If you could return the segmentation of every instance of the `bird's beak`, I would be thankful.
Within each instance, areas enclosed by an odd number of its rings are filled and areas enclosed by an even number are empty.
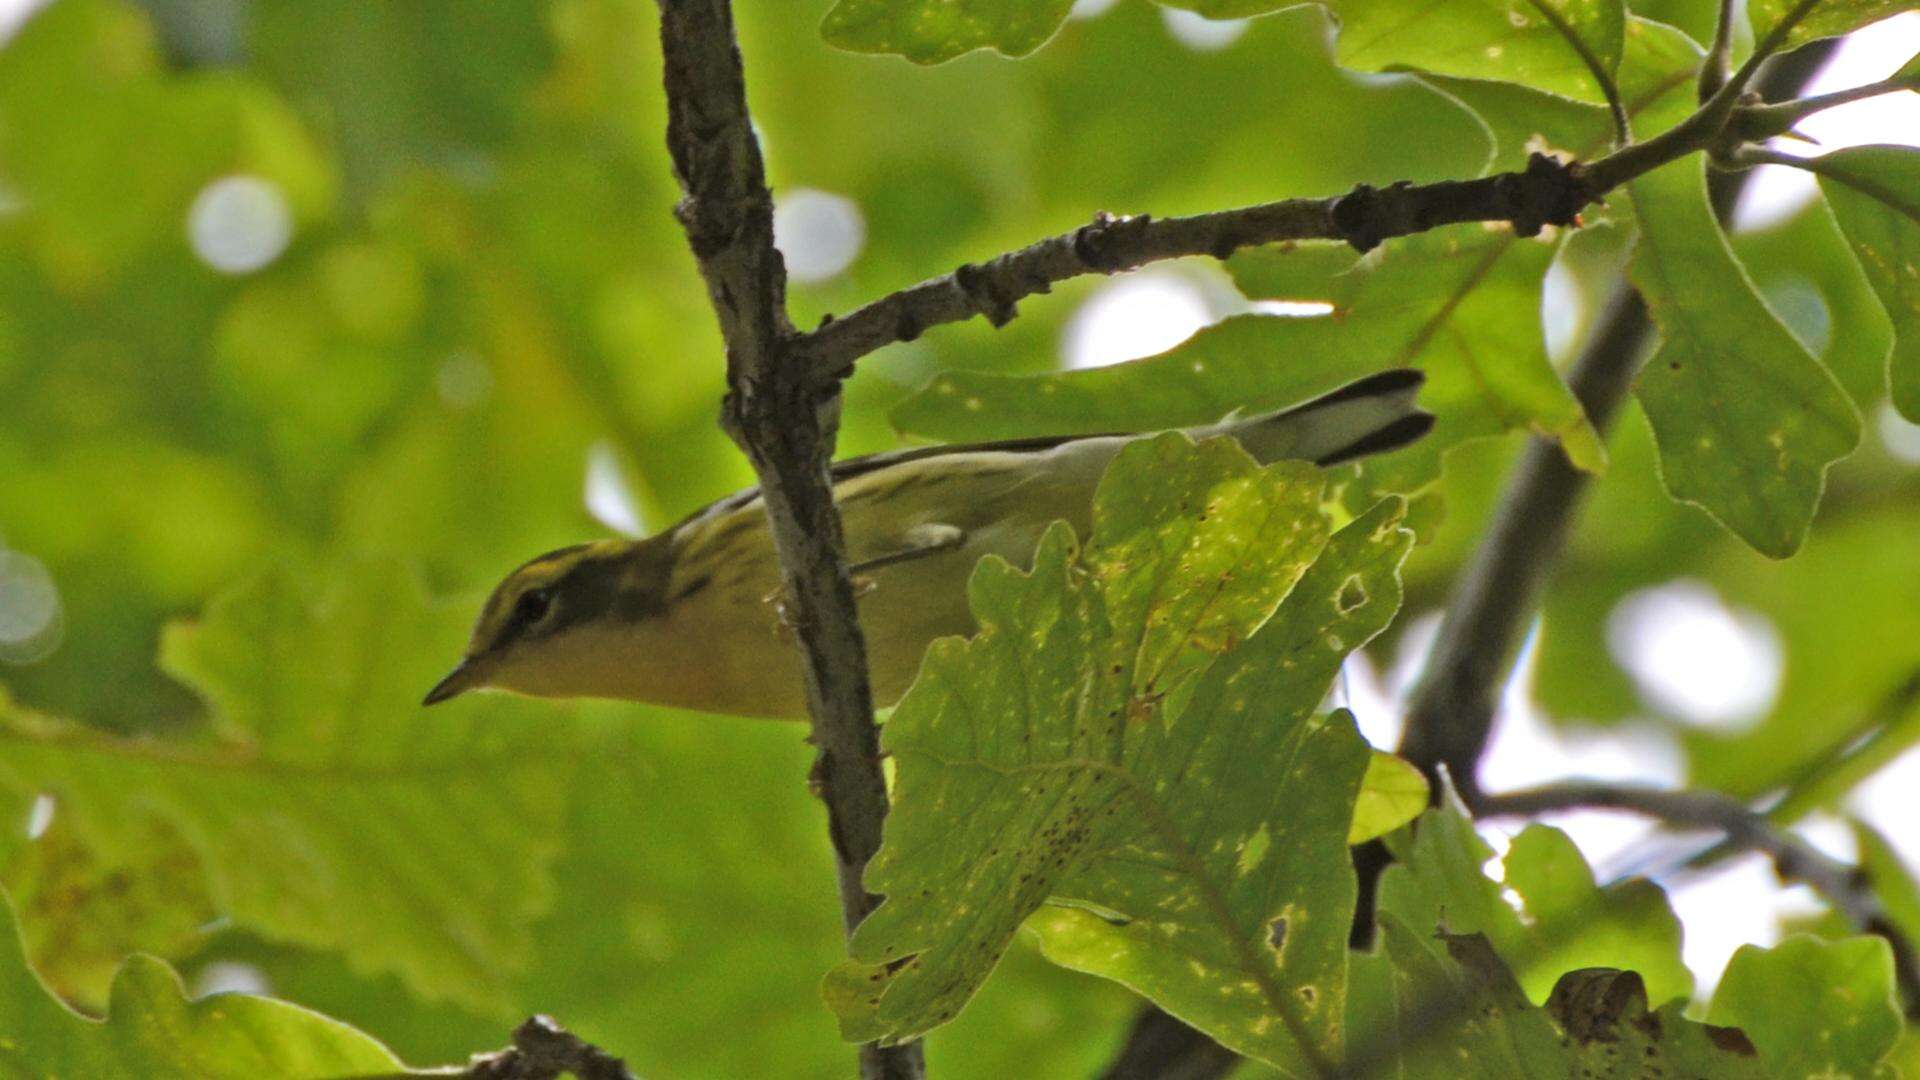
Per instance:
[[[464,660],[434,686],[426,695],[422,703],[423,707],[437,704],[453,698],[480,685],[475,664],[470,660]]]

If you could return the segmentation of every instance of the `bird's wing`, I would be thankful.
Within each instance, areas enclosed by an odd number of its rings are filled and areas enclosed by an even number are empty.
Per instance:
[[[1126,433],[1099,433],[1041,436],[975,443],[937,445],[882,452],[837,461],[831,466],[830,477],[836,487],[848,481],[889,468],[935,457],[996,452],[1038,452],[1085,439],[1104,438]],[[692,517],[727,513],[745,506],[760,496],[758,486],[745,489],[723,498],[695,513]]]

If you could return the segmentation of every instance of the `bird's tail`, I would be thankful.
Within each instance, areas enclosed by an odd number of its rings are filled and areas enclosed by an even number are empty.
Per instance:
[[[1200,431],[1199,436],[1231,434],[1262,464],[1281,459],[1310,460],[1325,467],[1405,446],[1424,436],[1433,426],[1434,417],[1413,403],[1425,375],[1416,369],[1397,369],[1366,377],[1310,401],[1283,410],[1254,417],[1233,417]]]

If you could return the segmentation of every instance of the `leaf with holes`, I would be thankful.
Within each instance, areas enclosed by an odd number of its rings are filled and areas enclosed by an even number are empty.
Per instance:
[[[1369,754],[1347,715],[1314,713],[1343,657],[1384,627],[1401,600],[1397,569],[1409,546],[1398,500],[1385,501],[1329,538],[1321,511],[1322,473],[1294,462],[1259,469],[1236,445],[1169,434],[1127,447],[1102,480],[1087,548],[1079,553],[1065,524],[1050,530],[1027,575],[998,560],[983,561],[970,586],[979,635],[936,642],[917,681],[888,723],[884,743],[899,767],[895,807],[866,885],[888,898],[853,936],[850,961],[830,975],[827,992],[849,1039],[908,1040],[953,1017],[985,979],[1017,930],[1031,915],[1047,954],[1060,963],[1122,981],[1235,1049],[1294,1070],[1339,1052],[1347,940],[1354,886],[1346,843]]]
[[[1895,346],[1888,363],[1888,382],[1895,407],[1910,420],[1920,422],[1920,151],[1910,147],[1870,146],[1842,150],[1822,156],[1817,163],[1820,185],[1834,214],[1860,262],[1871,285],[1894,324]]]
[[[75,1013],[50,995],[27,965],[10,900],[0,892],[0,1071],[13,1078],[136,1077],[164,1080],[246,1080],[266,1076],[298,1080],[361,1075],[396,1075],[406,1071],[393,1054],[372,1038],[338,1022],[289,1003],[251,995],[229,994],[190,1000],[174,970],[155,958],[137,955],[125,961],[113,982],[105,1021],[95,1021]]]
[[[1699,505],[1757,551],[1781,559],[1799,550],[1820,497],[1828,465],[1852,451],[1860,437],[1860,417],[1843,388],[1761,299],[1715,223],[1706,196],[1703,161],[1685,159],[1641,177],[1629,186],[1643,232],[1630,269],[1663,340],[1635,385],[1659,444],[1662,477],[1672,497]]]

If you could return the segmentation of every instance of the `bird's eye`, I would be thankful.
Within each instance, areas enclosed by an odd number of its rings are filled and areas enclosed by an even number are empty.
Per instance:
[[[535,624],[544,618],[550,611],[552,604],[551,594],[546,589],[534,589],[522,594],[516,601],[513,613],[513,621],[523,626]]]

